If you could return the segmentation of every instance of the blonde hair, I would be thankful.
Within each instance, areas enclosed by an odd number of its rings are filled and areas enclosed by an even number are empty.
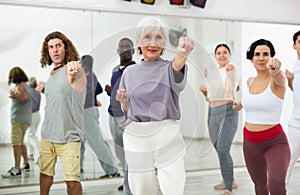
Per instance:
[[[137,45],[139,45],[139,40],[146,34],[151,31],[159,31],[161,30],[163,34],[164,44],[165,46],[167,39],[167,29],[165,23],[159,18],[151,16],[144,18],[141,20],[139,22],[137,26],[136,39]],[[140,53],[140,51],[137,52]]]

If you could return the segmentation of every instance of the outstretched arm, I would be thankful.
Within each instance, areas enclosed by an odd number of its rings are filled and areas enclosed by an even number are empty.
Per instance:
[[[14,89],[10,90],[10,95],[9,97],[13,99],[19,100],[20,101],[24,101],[28,100],[28,95],[24,87],[25,86],[23,86],[19,84],[20,85],[17,85]]]
[[[173,62],[173,69],[176,71],[181,71],[183,68],[186,62],[187,58],[192,50],[194,49],[194,42],[191,38],[187,37],[181,37],[179,41],[179,44],[177,49],[178,51]]]
[[[269,67],[269,72],[272,78],[272,80],[276,87],[285,87],[285,79],[280,69],[281,67],[281,62],[276,58],[270,58],[269,62],[267,64],[268,69]]]
[[[281,63],[277,58],[270,58],[269,62],[267,64],[268,69],[269,67],[269,72],[272,78],[271,79],[271,88],[274,94],[276,94],[279,98],[284,99],[286,89],[285,82],[285,78],[281,70],[280,71]]]
[[[72,61],[67,63],[67,76],[69,84],[73,87],[72,88],[79,92],[82,92],[86,90],[86,85],[87,81],[86,79],[85,72],[81,66],[79,61]]]

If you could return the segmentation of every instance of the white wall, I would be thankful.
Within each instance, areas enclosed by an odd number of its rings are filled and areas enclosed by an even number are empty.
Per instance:
[[[7,78],[9,70],[16,65],[22,66],[29,76],[36,76],[38,80],[46,80],[52,67],[45,69],[40,68],[39,61],[41,46],[44,37],[51,31],[58,30],[66,34],[73,42],[81,55],[91,53],[95,59],[94,71],[103,87],[109,83],[112,67],[118,64],[118,57],[116,53],[117,43],[121,37],[126,36],[134,40],[134,29],[137,23],[145,15],[131,14],[123,14],[74,10],[35,8],[16,6],[0,6],[0,18],[9,18],[9,20],[0,20],[1,31],[0,38],[0,55],[1,59],[0,84],[0,112],[1,116],[0,121],[0,143],[10,143],[10,126],[9,117],[10,101],[7,95],[8,93]],[[189,61],[188,84],[182,95],[181,102],[183,113],[182,125],[185,137],[208,137],[206,124],[207,112],[207,104],[197,88],[203,82],[202,73],[205,66],[212,63],[214,47],[219,43],[224,42],[230,44],[232,51],[232,60],[243,69],[243,81],[254,71],[244,55],[250,43],[259,38],[266,37],[273,42],[277,51],[277,56],[283,61],[283,68],[291,68],[296,55],[292,48],[292,35],[300,26],[267,24],[259,23],[244,23],[219,20],[205,20],[198,18],[182,18],[161,16],[171,28],[188,28],[188,34],[196,40],[196,48]],[[107,121],[108,98],[104,92],[98,97],[103,104],[100,110],[100,119],[102,128],[106,137],[110,138]],[[287,99],[283,116],[283,126],[288,119],[292,104],[290,91],[287,89]],[[171,59],[175,53],[175,48],[168,43],[164,58]],[[236,141],[242,141],[242,134],[240,130],[236,136]],[[242,113],[239,125],[241,130],[243,123]],[[41,109],[42,113],[45,102],[43,97]],[[139,60],[139,56],[135,56],[135,60]]]

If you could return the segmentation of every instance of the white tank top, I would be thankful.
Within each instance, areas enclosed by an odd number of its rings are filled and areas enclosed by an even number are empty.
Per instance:
[[[278,124],[280,121],[283,103],[283,99],[281,99],[274,94],[271,89],[270,84],[268,86],[262,93],[258,94],[251,94],[249,90],[250,87],[254,79],[250,82],[250,83],[248,88],[245,91],[243,97],[243,106],[246,112],[246,121],[247,123],[258,124]]]

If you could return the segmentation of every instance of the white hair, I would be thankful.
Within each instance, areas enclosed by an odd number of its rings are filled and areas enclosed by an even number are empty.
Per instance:
[[[137,41],[147,33],[151,31],[157,31],[162,30],[165,42],[166,44],[167,36],[167,30],[165,23],[159,18],[151,16],[144,18],[138,23],[136,35],[136,39]]]

